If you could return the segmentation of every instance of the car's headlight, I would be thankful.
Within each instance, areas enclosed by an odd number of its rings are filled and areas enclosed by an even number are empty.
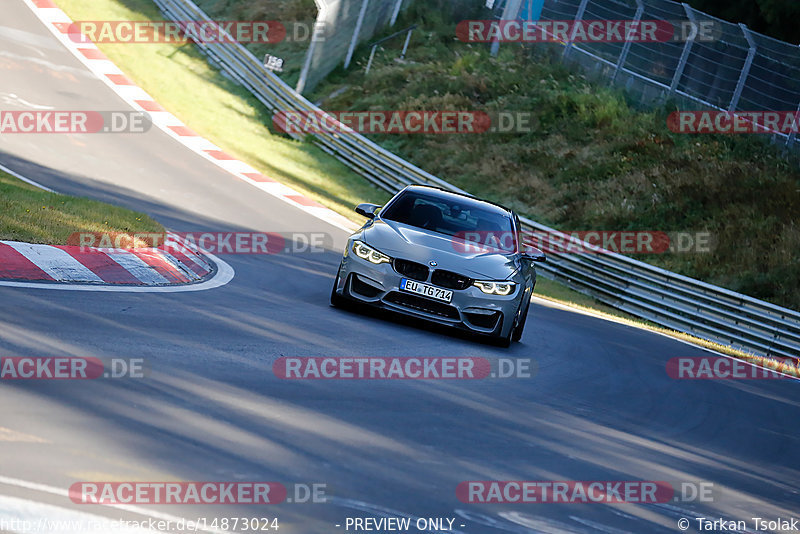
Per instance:
[[[474,284],[477,287],[483,292],[487,294],[494,294],[504,296],[511,294],[514,291],[516,284],[512,282],[492,281],[475,281]]]
[[[373,264],[390,263],[392,258],[380,252],[360,241],[356,240],[353,244],[352,250],[358,257],[367,260]]]

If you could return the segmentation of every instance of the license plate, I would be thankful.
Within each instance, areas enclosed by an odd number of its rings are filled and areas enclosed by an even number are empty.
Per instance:
[[[449,290],[443,289],[437,287],[407,279],[402,279],[400,283],[400,289],[408,292],[413,293],[449,303],[452,299],[453,292]]]

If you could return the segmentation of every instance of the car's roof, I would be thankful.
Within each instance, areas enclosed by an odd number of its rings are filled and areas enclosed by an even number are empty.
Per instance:
[[[491,202],[478,199],[474,197],[448,191],[436,187],[420,185],[412,185],[407,187],[402,191],[407,192],[411,192],[424,195],[432,198],[461,203],[463,205],[472,205],[507,215],[513,214],[512,210],[501,205]]]

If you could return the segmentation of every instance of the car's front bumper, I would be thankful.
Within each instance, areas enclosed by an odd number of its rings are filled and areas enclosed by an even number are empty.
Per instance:
[[[507,296],[491,295],[482,292],[479,288],[472,286],[462,290],[450,289],[453,293],[451,302],[447,303],[400,290],[401,280],[406,277],[396,271],[390,263],[374,264],[360,258],[351,253],[344,256],[339,269],[338,284],[335,291],[340,295],[358,302],[421,318],[435,323],[468,330],[472,332],[497,336],[506,336],[512,327],[514,318],[520,307],[520,303],[525,287],[518,282],[513,293]],[[427,281],[422,283],[434,285]]]

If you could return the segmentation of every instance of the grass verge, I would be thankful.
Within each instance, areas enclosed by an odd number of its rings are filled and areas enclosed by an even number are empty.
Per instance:
[[[146,215],[124,208],[89,199],[48,192],[23,182],[12,176],[0,171],[0,239],[42,244],[61,245],[67,244],[68,236],[75,232],[160,233],[165,231],[161,225]]]

